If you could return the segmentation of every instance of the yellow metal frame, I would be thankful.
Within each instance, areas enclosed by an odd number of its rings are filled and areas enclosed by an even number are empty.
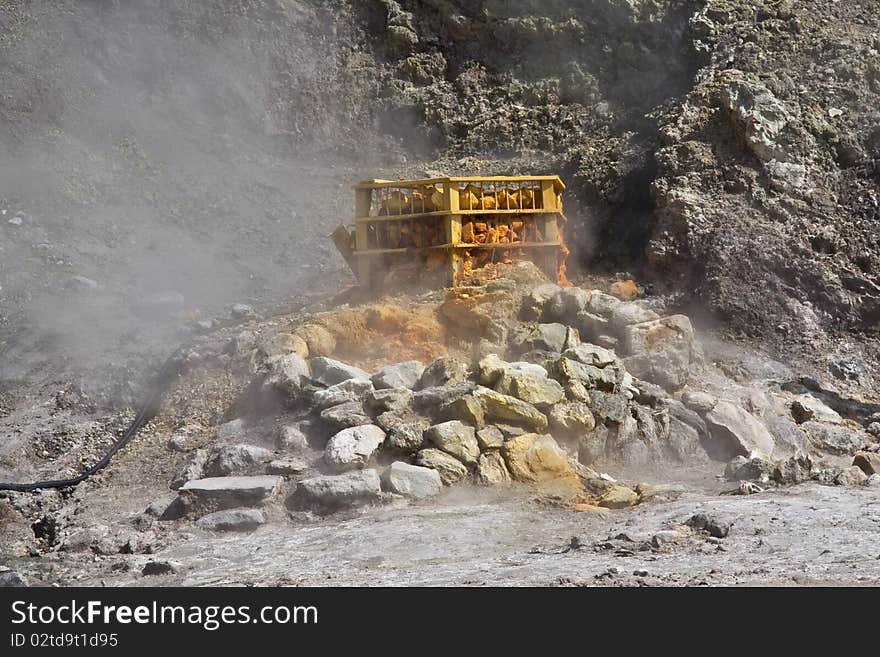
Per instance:
[[[375,179],[355,184],[355,235],[353,256],[356,260],[358,277],[365,286],[376,283],[373,275],[377,256],[442,249],[448,250],[450,254],[449,282],[455,286],[462,272],[463,251],[473,249],[539,249],[534,260],[555,281],[557,266],[557,254],[562,246],[561,240],[547,240],[548,236],[557,235],[559,222],[566,222],[562,210],[562,191],[566,188],[559,176],[462,176],[406,180],[389,180]],[[479,215],[493,217],[527,215],[541,223],[544,241],[497,244],[475,244],[462,242],[462,218]],[[445,225],[446,243],[420,248],[369,248],[369,225],[380,222],[419,220],[428,218],[442,218]],[[442,186],[443,208],[427,212],[400,214],[371,215],[374,190],[401,190]],[[483,187],[490,185],[489,190],[505,187],[528,188],[540,193],[540,207],[519,209],[507,208],[489,210],[479,209],[460,209],[460,194],[469,183]]]

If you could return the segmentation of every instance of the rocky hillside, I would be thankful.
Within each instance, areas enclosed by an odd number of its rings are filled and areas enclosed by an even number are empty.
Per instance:
[[[439,173],[561,173],[568,183],[569,237],[582,273],[630,271],[649,287],[738,331],[793,351],[819,342],[856,380],[868,381],[871,371],[832,353],[864,350],[858,335],[875,335],[878,318],[877,244],[878,198],[878,18],[871,1],[597,0],[506,3],[432,0],[190,2],[185,0],[153,0],[136,4],[92,2],[0,2],[0,139],[4,185],[1,191],[3,342],[8,376],[19,376],[49,352],[106,360],[131,350],[131,334],[166,344],[184,314],[213,312],[220,304],[246,297],[270,301],[352,280],[325,236],[353,210],[348,184],[362,177]],[[845,342],[825,341],[830,331]]]

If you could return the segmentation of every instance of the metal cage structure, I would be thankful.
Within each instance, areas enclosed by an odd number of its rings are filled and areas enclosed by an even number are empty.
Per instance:
[[[396,262],[414,261],[420,257],[428,267],[445,266],[447,284],[460,285],[474,269],[490,262],[530,259],[554,281],[564,269],[565,247],[561,232],[565,222],[561,195],[566,186],[558,176],[469,176],[409,180],[369,180],[355,185],[355,225],[353,234],[334,238],[363,285],[375,286],[380,283],[379,276]],[[349,237],[348,245],[340,244]]]

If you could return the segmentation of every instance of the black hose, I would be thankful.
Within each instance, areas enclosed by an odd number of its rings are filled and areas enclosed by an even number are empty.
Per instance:
[[[165,362],[155,380],[148,391],[137,415],[122,435],[109,447],[100,460],[75,477],[66,479],[50,480],[27,483],[0,483],[0,490],[25,492],[53,488],[63,488],[75,486],[93,475],[108,465],[115,454],[129,443],[137,434],[158,412],[165,393],[174,376],[178,373],[182,362],[180,355],[185,347],[177,349]]]

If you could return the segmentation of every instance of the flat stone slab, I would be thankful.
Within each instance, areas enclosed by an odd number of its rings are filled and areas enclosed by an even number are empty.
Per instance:
[[[251,506],[260,504],[269,498],[277,491],[283,480],[280,476],[262,475],[258,476],[220,477],[206,478],[188,481],[180,488],[180,494],[192,502],[222,508],[229,508],[239,506]]]

